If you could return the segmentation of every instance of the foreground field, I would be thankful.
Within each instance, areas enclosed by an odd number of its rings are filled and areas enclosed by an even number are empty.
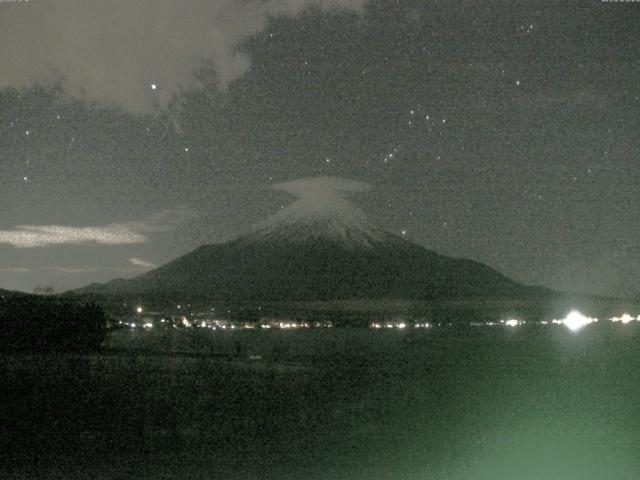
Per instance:
[[[104,355],[14,355],[1,358],[0,478],[193,479],[227,478],[322,479],[387,479],[500,480],[636,478],[640,475],[640,327],[633,325],[593,325],[575,335],[562,327],[463,329],[377,332],[353,329],[264,332],[120,332],[109,339]]]

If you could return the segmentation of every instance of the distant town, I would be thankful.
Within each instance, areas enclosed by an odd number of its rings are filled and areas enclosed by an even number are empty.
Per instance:
[[[230,310],[225,311],[228,315],[217,313],[215,307],[207,311],[190,311],[190,305],[178,305],[176,310],[182,310],[179,314],[156,311],[146,311],[143,306],[136,306],[131,313],[110,317],[106,326],[113,329],[122,328],[149,330],[154,329],[197,329],[224,330],[257,329],[261,330],[320,329],[337,327],[336,323],[325,319],[312,321],[287,318],[275,318],[268,316],[259,316],[251,320],[239,320],[231,318]],[[510,318],[493,321],[471,322],[465,324],[472,327],[503,327],[514,328],[528,324],[537,325],[563,325],[575,332],[589,324],[597,323],[599,319],[586,316],[574,310],[561,319],[532,321]],[[456,325],[456,322],[431,322],[399,316],[395,318],[368,322],[366,326],[373,330],[390,329],[426,329]],[[609,317],[607,320],[613,323],[627,324],[633,322],[640,322],[640,315],[635,316],[625,313],[620,316]]]

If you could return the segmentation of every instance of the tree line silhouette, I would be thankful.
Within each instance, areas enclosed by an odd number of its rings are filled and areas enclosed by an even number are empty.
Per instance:
[[[106,335],[105,313],[100,305],[93,303],[86,303],[63,297],[48,297],[32,295],[0,295],[0,350],[9,351],[97,351]]]

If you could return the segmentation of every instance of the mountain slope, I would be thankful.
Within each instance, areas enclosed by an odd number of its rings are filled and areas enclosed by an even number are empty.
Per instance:
[[[336,186],[332,179],[321,178],[280,184],[280,189],[299,196],[298,200],[246,233],[229,242],[203,246],[167,264],[131,280],[118,280],[102,285],[91,285],[81,291],[97,294],[183,300],[194,299],[221,301],[261,302],[363,298],[447,299],[481,297],[528,297],[539,295],[543,289],[518,284],[485,265],[470,260],[450,258],[433,252],[390,233],[368,220],[363,212],[344,198],[344,192],[359,191],[362,184],[346,181]]]

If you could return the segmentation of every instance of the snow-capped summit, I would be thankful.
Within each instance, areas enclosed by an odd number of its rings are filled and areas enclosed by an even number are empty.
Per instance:
[[[390,240],[391,235],[380,226],[369,220],[364,212],[350,201],[346,196],[349,193],[363,191],[369,187],[365,184],[336,177],[317,177],[276,184],[272,188],[283,191],[298,197],[294,202],[252,228],[249,232],[238,239],[239,242],[280,241],[299,243],[316,240],[340,242],[346,246],[371,248],[376,244]]]

